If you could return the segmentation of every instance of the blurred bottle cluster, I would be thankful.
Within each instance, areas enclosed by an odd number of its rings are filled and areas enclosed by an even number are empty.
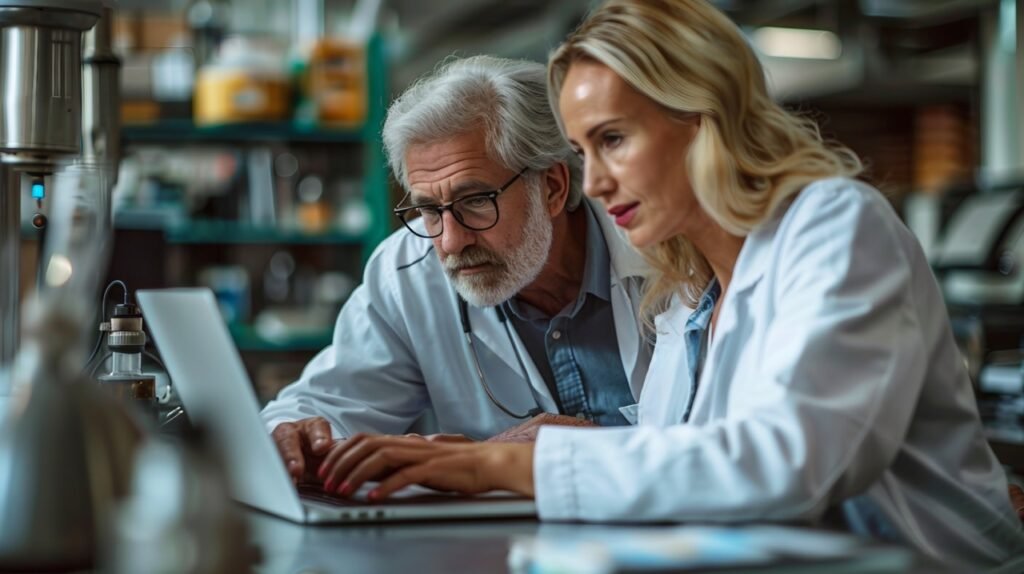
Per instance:
[[[128,124],[173,119],[193,119],[196,125],[208,126],[244,122],[278,122],[292,120],[305,127],[357,127],[365,120],[367,109],[367,60],[365,47],[375,25],[380,2],[355,2],[331,19],[322,0],[283,3],[237,0],[191,0],[181,11],[172,8],[118,11],[114,42],[125,61],[123,80],[123,117]]]

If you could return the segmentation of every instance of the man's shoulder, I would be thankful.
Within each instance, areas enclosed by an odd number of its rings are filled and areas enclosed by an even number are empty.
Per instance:
[[[433,243],[429,240],[416,236],[406,229],[402,228],[394,232],[377,247],[367,263],[368,270],[373,267],[380,273],[387,275],[404,275],[443,274],[440,263],[434,251]]]
[[[418,300],[425,298],[435,297],[440,291],[448,289],[449,285],[442,266],[430,240],[419,237],[403,228],[394,232],[377,247],[367,262],[363,279],[363,287],[378,292],[388,292],[393,296],[402,299],[412,298]]]

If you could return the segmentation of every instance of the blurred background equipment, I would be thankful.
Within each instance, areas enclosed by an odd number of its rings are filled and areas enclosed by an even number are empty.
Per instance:
[[[117,574],[135,574],[145,572],[169,572],[189,574],[246,573],[259,559],[258,550],[250,546],[247,526],[231,499],[226,479],[227,471],[223,466],[223,453],[219,452],[201,429],[187,431],[179,441],[153,440],[140,450],[131,481],[130,494],[112,518],[111,549],[104,558],[105,570]]]
[[[96,377],[99,386],[122,402],[133,406],[154,428],[158,419],[158,403],[156,376],[142,373],[142,358],[147,341],[143,326],[143,320],[139,307],[126,301],[116,305],[109,321],[101,324],[101,331],[106,333],[106,342],[110,353],[100,361],[101,367],[108,357],[110,361],[110,370]],[[95,368],[89,372],[95,372]]]
[[[0,53],[0,83],[5,95],[4,105],[0,109],[0,263],[5,275],[0,281],[0,379],[4,377],[16,352],[19,333],[20,205],[27,177],[37,182],[52,173],[58,160],[79,153],[83,134],[88,142],[84,150],[91,156],[109,157],[110,151],[116,151],[117,125],[108,121],[102,125],[94,122],[113,120],[97,99],[90,97],[84,102],[89,110],[84,116],[91,124],[83,126],[83,79],[82,32],[94,27],[105,9],[101,0],[16,0],[0,3],[0,35],[4,48]],[[98,90],[110,76],[106,64],[87,59],[85,63],[91,88]],[[100,54],[104,50],[95,48],[104,42],[102,31],[91,35],[88,42],[90,55]],[[109,136],[99,134],[109,129]],[[0,380],[0,387],[8,386]]]
[[[0,3],[0,76],[6,103],[0,111],[0,234],[0,259],[5,274],[0,282],[0,379],[0,406],[4,412],[0,437],[0,570],[86,570],[96,566],[108,509],[126,492],[132,454],[141,432],[128,412],[81,377],[83,342],[94,293],[106,264],[110,231],[110,191],[116,178],[118,152],[117,59],[109,50],[110,5],[96,0],[24,0]],[[39,292],[30,302],[23,339],[19,330],[20,202],[28,182],[39,209],[46,194],[46,178],[52,175],[52,223],[41,258]]]
[[[197,125],[213,125],[236,122],[275,121],[286,119],[290,113],[291,103],[290,86],[286,71],[284,50],[271,39],[241,36],[232,36],[221,44],[217,55],[212,62],[200,68],[196,82],[194,119]]]

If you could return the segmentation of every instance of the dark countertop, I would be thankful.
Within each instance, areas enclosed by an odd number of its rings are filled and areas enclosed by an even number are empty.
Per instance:
[[[509,549],[517,538],[581,529],[598,531],[605,526],[576,524],[547,525],[531,519],[499,521],[459,521],[330,526],[303,526],[254,511],[247,511],[251,537],[261,550],[262,560],[256,571],[267,574],[390,573],[435,574],[457,572],[490,573],[509,572]],[[940,573],[946,570],[936,562],[919,557],[911,573]],[[836,563],[820,568],[821,572],[835,572]],[[813,569],[800,569],[801,573],[820,571]],[[769,571],[787,571],[783,568]]]

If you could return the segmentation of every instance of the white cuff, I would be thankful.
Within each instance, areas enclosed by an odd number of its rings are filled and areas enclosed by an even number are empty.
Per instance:
[[[570,520],[579,518],[580,510],[577,490],[574,482],[575,472],[573,457],[574,447],[571,439],[574,429],[562,428],[554,426],[544,426],[539,431],[534,450],[534,489],[539,518],[543,520]]]

